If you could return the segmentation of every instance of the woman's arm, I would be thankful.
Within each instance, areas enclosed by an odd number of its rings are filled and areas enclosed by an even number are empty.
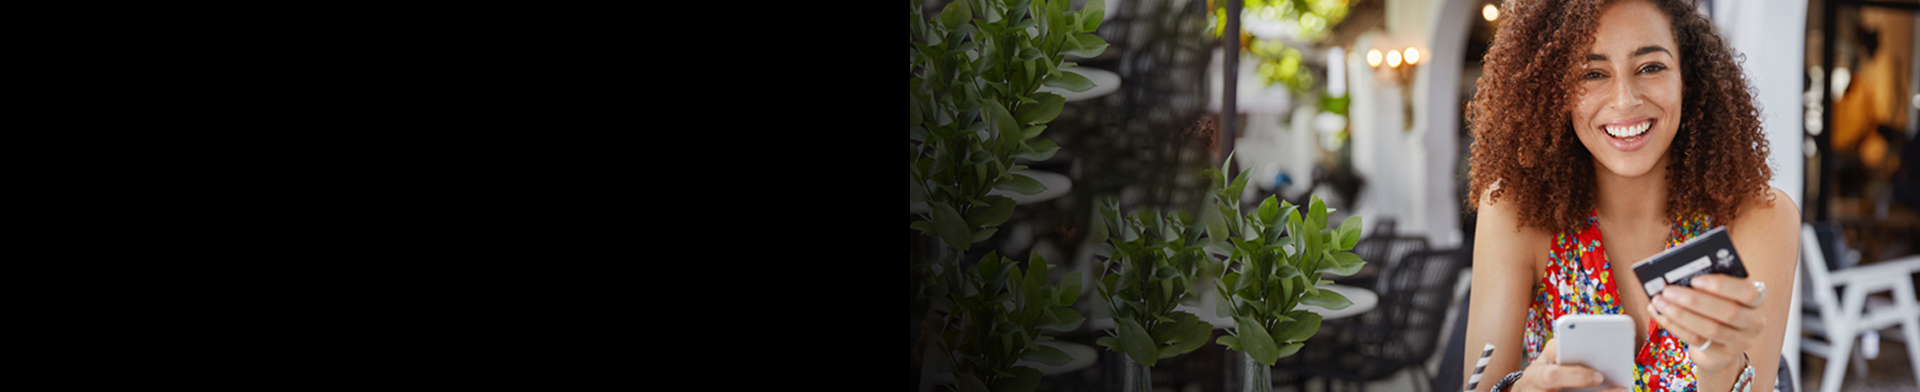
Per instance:
[[[1465,344],[1463,381],[1470,378],[1485,344],[1492,343],[1496,348],[1477,386],[1476,391],[1488,391],[1494,383],[1513,371],[1520,370],[1526,365],[1523,340],[1526,312],[1530,305],[1533,285],[1540,272],[1533,261],[1545,255],[1548,238],[1539,229],[1521,229],[1512,203],[1492,203],[1491,189],[1480,198],[1473,252],[1472,291]]]
[[[1728,232],[1750,276],[1745,279],[1716,274],[1695,278],[1694,288],[1672,287],[1653,305],[1657,309],[1665,305],[1669,310],[1654,313],[1655,319],[1690,346],[1688,355],[1701,374],[1696,374],[1699,390],[1703,392],[1729,391],[1747,364],[1756,371],[1750,391],[1771,391],[1774,384],[1794,285],[1793,277],[1797,264],[1800,217],[1797,205],[1779,189],[1769,189],[1773,202],[1757,198],[1742,206],[1739,218],[1727,224]],[[1763,282],[1767,290],[1763,296],[1751,282]],[[1758,306],[1748,307],[1757,300],[1761,301]],[[1714,344],[1703,348],[1710,339]]]

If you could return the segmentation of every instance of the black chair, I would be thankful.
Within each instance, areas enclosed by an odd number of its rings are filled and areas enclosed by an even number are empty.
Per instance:
[[[1391,262],[1399,260],[1412,253],[1427,250],[1429,245],[1425,237],[1400,237],[1391,235],[1391,220],[1381,227],[1387,231],[1376,231],[1374,235],[1361,239],[1356,245],[1352,252],[1368,263],[1359,272],[1351,276],[1332,278],[1336,283],[1353,286],[1373,288],[1377,292],[1382,289],[1377,282],[1380,271],[1390,267]]]
[[[1440,391],[1463,390],[1465,385],[1464,377],[1465,372],[1464,341],[1470,313],[1471,291],[1460,300],[1459,305],[1455,311],[1455,317],[1447,343],[1440,353],[1442,355],[1440,365],[1432,380],[1430,391]]]
[[[1363,391],[1366,382],[1384,379],[1411,367],[1421,376],[1415,378],[1415,390],[1431,380],[1424,367],[1424,362],[1434,354],[1458,273],[1471,257],[1464,249],[1439,251],[1415,251],[1385,266],[1375,287],[1380,301],[1375,309],[1350,319],[1328,320],[1323,323],[1322,331],[1331,332],[1306,343],[1308,348],[1289,369],[1302,374],[1346,381]]]

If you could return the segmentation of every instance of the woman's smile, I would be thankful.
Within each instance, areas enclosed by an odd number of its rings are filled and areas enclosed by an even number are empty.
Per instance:
[[[1609,135],[1608,144],[1618,150],[1625,152],[1636,151],[1646,146],[1651,139],[1648,132],[1657,121],[1648,117],[1638,117],[1606,123],[1600,127]]]

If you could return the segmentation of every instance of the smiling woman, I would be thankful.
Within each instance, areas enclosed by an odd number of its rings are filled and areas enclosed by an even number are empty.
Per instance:
[[[1468,114],[1473,136],[1469,206],[1479,212],[1466,348],[1493,344],[1497,349],[1485,368],[1490,388],[1530,391],[1594,387],[1613,390],[1722,392],[1771,389],[1776,367],[1785,325],[1787,300],[1762,296],[1766,286],[1791,288],[1799,213],[1792,203],[1774,203],[1783,193],[1766,185],[1771,173],[1764,161],[1769,149],[1737,57],[1700,12],[1681,0],[1512,0],[1498,14],[1504,21],[1485,59],[1485,71]],[[1721,226],[1747,260],[1748,278],[1706,274],[1690,287],[1672,287],[1651,298],[1638,284],[1616,285],[1617,281],[1638,282],[1630,265]],[[1551,324],[1556,317],[1574,314],[1623,314],[1634,319],[1634,341],[1582,343],[1637,347],[1633,380],[1607,379],[1586,366],[1557,363]],[[1482,352],[1460,353],[1471,362]]]

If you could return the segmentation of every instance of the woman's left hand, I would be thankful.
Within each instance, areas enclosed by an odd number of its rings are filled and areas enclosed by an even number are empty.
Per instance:
[[[1694,277],[1691,282],[1693,287],[1669,286],[1649,304],[1649,313],[1653,319],[1689,346],[1689,357],[1695,367],[1710,371],[1719,369],[1742,362],[1746,351],[1757,343],[1759,334],[1768,324],[1767,317],[1759,309],[1764,294],[1762,290],[1748,280],[1720,274],[1710,274]]]

